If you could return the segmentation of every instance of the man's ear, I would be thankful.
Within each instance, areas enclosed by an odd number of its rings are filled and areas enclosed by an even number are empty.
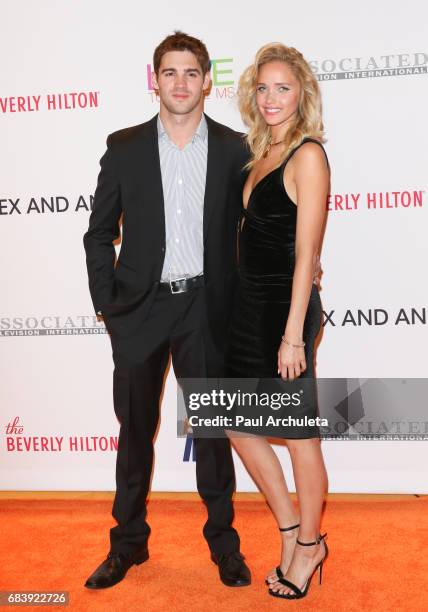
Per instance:
[[[207,72],[204,77],[203,86],[203,90],[205,91],[209,91],[211,88],[211,77],[210,72]]]
[[[159,89],[156,73],[153,71],[151,74],[151,78],[152,84],[154,88],[155,89]]]

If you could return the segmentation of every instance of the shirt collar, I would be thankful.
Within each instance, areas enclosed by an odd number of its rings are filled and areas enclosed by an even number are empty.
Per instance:
[[[192,138],[191,142],[195,142],[196,139],[199,138],[204,141],[205,141],[208,135],[208,128],[206,119],[204,113],[202,113],[200,122]],[[169,138],[168,134],[160,118],[160,116],[158,113],[157,121],[158,139],[160,140],[164,138]]]

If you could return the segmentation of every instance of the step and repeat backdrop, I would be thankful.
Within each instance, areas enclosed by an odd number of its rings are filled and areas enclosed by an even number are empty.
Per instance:
[[[317,359],[318,376],[361,380],[368,378],[423,378],[427,376],[427,178],[428,6],[413,0],[397,6],[385,1],[347,4],[340,1],[252,4],[245,1],[205,3],[194,1],[146,3],[130,0],[17,2],[0,0],[3,52],[0,76],[0,232],[2,244],[0,318],[0,487],[7,490],[113,490],[118,427],[113,409],[111,344],[103,324],[95,319],[88,291],[82,236],[86,230],[101,157],[108,133],[152,118],[159,106],[151,82],[152,52],[160,40],[177,28],[203,39],[211,53],[213,87],[204,109],[211,117],[234,128],[244,130],[234,97],[239,77],[261,45],[276,40],[299,49],[310,62],[322,88],[328,154],[332,169],[331,193],[327,202],[328,220],[321,259],[324,324]],[[323,448],[332,492],[428,492],[426,441],[397,441],[324,441]],[[170,369],[163,396],[161,424],[156,444],[153,490],[196,490],[192,440],[177,437],[175,377]],[[237,457],[238,491],[256,489]],[[285,447],[276,447],[293,489],[292,470]]]

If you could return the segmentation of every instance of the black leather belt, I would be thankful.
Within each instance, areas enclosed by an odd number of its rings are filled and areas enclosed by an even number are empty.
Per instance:
[[[202,275],[189,278],[181,278],[165,282],[160,282],[159,288],[164,291],[166,290],[172,294],[175,294],[187,292],[193,289],[196,289],[204,286],[204,276]]]

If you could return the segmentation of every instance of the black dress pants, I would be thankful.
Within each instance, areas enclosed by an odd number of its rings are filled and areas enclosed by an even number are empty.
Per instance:
[[[153,439],[158,425],[160,396],[162,391],[170,352],[176,378],[207,378],[207,347],[202,330],[203,313],[205,309],[205,289],[201,288],[174,295],[162,287],[157,292],[149,313],[135,332],[126,337],[111,335],[115,368],[113,383],[114,407],[120,426],[116,471],[116,493],[112,513],[118,525],[110,530],[111,550],[131,556],[146,547],[150,529],[146,519],[146,499],[149,490],[153,461]],[[225,438],[211,439],[194,439],[196,462],[196,473],[198,490],[207,507],[208,519],[202,530],[212,553],[219,554],[239,550],[239,536],[232,526],[233,516],[232,496],[235,485],[234,467],[229,440]],[[109,329],[109,322],[106,316],[106,324]]]

